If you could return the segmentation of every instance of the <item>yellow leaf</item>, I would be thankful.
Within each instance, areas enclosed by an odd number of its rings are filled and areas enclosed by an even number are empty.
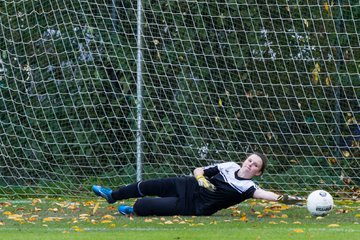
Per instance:
[[[317,62],[315,65],[315,67],[312,72],[313,76],[312,81],[314,85],[318,84],[319,80],[320,66]]]
[[[301,229],[294,229],[293,232],[298,233],[303,233],[305,231]]]
[[[248,221],[248,218],[246,216],[242,216],[239,220],[244,222]]]
[[[73,231],[79,232],[83,232],[84,230],[84,229],[77,227],[79,226],[73,226],[75,227],[71,227],[75,230]]]
[[[110,220],[102,220],[101,223],[112,223],[112,221]]]
[[[222,101],[219,97],[218,104],[221,108],[223,106]]]
[[[111,219],[111,220],[115,219],[115,217],[111,215],[105,215],[101,218],[106,219]]]
[[[33,221],[37,221],[38,217],[36,216],[31,216],[28,220],[28,221],[33,222]]]
[[[343,151],[342,154],[343,152],[344,157],[349,157],[350,155],[351,154],[347,151]]]
[[[324,4],[323,8],[324,6],[324,11],[328,12],[329,10],[329,5],[327,1],[326,2],[325,0]]]
[[[71,210],[76,210],[77,208],[77,206],[73,205],[71,205],[67,208]]]
[[[44,218],[43,221],[44,222],[51,222],[55,219],[51,217],[46,217],[48,218]]]
[[[23,216],[21,215],[17,214],[13,214],[8,216],[9,219],[20,218]]]
[[[42,200],[40,199],[33,199],[32,201],[32,205],[36,205],[38,203],[42,203]]]
[[[328,227],[339,227],[341,225],[337,224],[329,224]]]
[[[355,216],[356,218],[360,218],[360,214],[356,214]]]
[[[330,77],[326,77],[325,81],[327,86],[330,86],[331,84],[331,78]]]
[[[100,203],[98,202],[97,202],[93,209],[92,214],[94,215],[99,207]]]
[[[94,205],[94,201],[88,201],[84,203],[84,206],[90,206]]]

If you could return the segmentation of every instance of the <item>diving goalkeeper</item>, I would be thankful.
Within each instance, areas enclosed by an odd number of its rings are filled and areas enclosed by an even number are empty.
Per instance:
[[[267,158],[262,154],[256,152],[247,157],[241,166],[234,162],[228,162],[206,167],[197,168],[193,171],[194,176],[158,179],[142,181],[122,187],[117,190],[114,190],[100,186],[93,186],[92,189],[96,195],[100,196],[106,199],[108,203],[114,203],[117,201],[132,198],[138,198],[133,206],[120,205],[118,209],[121,214],[134,214],[140,216],[144,216],[155,215],[160,216],[187,215],[206,216],[211,215],[220,210],[242,202],[250,198],[262,199],[282,202],[286,204],[294,204],[303,200],[302,198],[285,195],[280,195],[260,188],[252,179],[263,174],[267,165]]]

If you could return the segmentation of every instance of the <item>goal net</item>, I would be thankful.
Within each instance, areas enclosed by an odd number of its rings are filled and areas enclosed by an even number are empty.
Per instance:
[[[242,162],[250,152],[256,151],[267,154],[270,166],[258,181],[263,188],[288,193],[304,193],[318,189],[329,189],[334,196],[355,197],[359,195],[360,173],[360,80],[359,76],[360,58],[360,6],[358,1],[314,0],[243,0],[207,1],[189,0],[147,1],[81,0],[0,1],[0,197],[45,196],[88,196],[92,183],[115,187],[142,179],[191,174],[194,168],[228,161]]]

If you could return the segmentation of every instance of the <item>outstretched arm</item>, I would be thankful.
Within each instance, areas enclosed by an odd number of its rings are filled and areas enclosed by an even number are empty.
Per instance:
[[[282,195],[279,195],[275,193],[261,189],[257,189],[254,193],[253,197],[255,198],[267,200],[272,201],[277,201],[286,204],[298,204],[304,201],[305,201],[305,199],[301,197],[295,196],[291,196],[286,194]]]
[[[267,200],[272,201],[277,201],[277,199],[281,196],[277,194],[269,191],[266,191],[262,189],[258,189],[254,192],[253,196],[254,198]]]

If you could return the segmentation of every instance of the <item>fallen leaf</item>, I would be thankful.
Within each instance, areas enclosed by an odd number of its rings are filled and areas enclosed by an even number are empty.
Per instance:
[[[80,228],[77,226],[73,226],[72,229],[73,229],[77,232],[82,232],[85,230],[81,228]]]
[[[42,203],[42,200],[38,198],[37,199],[33,199],[32,201],[32,205],[35,205],[39,203]]]
[[[294,229],[293,232],[298,233],[303,233],[305,231],[301,229]]]
[[[93,209],[92,214],[94,215],[98,209],[100,204],[101,203],[97,202]]]
[[[44,222],[50,222],[54,221],[54,218],[50,217],[46,217],[48,218],[44,218],[43,221]]]
[[[101,223],[112,223],[112,221],[110,220],[102,220]]]

